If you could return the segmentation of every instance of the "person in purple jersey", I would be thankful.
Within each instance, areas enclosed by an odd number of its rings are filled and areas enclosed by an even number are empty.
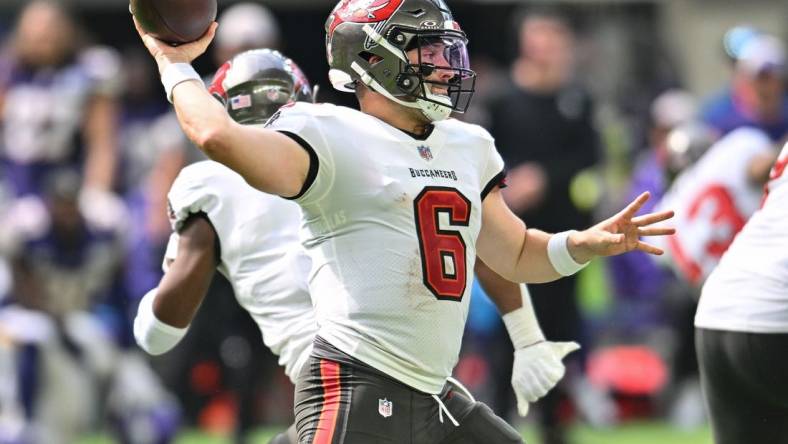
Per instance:
[[[7,178],[16,195],[39,194],[44,176],[51,169],[69,165],[83,174],[82,190],[93,192],[93,196],[111,191],[114,184],[116,153],[117,96],[120,85],[119,62],[116,54],[108,48],[84,48],[80,46],[80,28],[62,4],[50,1],[37,0],[28,3],[19,15],[9,52],[0,57],[0,120],[2,135],[0,142],[0,155]]]

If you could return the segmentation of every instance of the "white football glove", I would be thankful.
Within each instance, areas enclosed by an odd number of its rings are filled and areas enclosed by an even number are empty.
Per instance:
[[[565,368],[562,360],[567,354],[579,349],[580,345],[575,342],[557,342],[543,341],[526,347],[515,350],[512,377],[512,386],[516,395],[518,412],[520,416],[525,417],[529,409],[529,404],[536,401],[548,393],[561,379],[565,373]]]

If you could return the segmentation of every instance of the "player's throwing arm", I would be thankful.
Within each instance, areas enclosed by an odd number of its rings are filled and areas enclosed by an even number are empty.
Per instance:
[[[261,191],[286,197],[294,196],[299,193],[305,180],[309,166],[309,157],[306,151],[292,139],[275,131],[239,125],[231,119],[222,105],[213,98],[204,86],[200,77],[190,64],[194,59],[203,54],[214,37],[218,24],[214,22],[202,37],[192,42],[174,46],[157,39],[143,30],[135,18],[135,26],[144,44],[157,63],[168,98],[173,103],[180,124],[186,135],[210,158],[224,164],[243,176],[248,183]]]

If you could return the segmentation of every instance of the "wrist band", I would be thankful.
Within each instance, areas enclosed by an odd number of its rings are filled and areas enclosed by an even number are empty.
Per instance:
[[[183,82],[191,80],[202,81],[201,77],[199,75],[189,63],[172,63],[167,65],[161,76],[161,81],[164,86],[168,101],[172,104],[173,96],[173,91],[174,87]]]
[[[529,292],[525,284],[520,285],[522,300],[522,307],[505,314],[501,317],[503,321],[511,339],[515,349],[524,348],[546,340],[540,327],[533,308]]]
[[[160,355],[172,349],[183,337],[189,328],[178,328],[164,323],[157,319],[153,311],[153,301],[156,297],[157,287],[147,293],[140,302],[138,309],[137,316],[135,317],[133,329],[136,342],[143,350],[152,355]]]
[[[548,242],[547,251],[549,259],[554,269],[563,276],[569,276],[576,273],[588,265],[588,262],[581,264],[577,263],[572,257],[568,249],[567,242],[569,235],[575,231],[571,230],[552,235]]]

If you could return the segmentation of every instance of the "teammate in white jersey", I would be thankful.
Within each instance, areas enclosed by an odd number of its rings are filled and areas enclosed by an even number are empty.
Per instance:
[[[278,356],[287,376],[293,380],[307,360],[317,328],[307,284],[310,262],[300,244],[299,231],[302,212],[296,204],[252,188],[236,173],[215,161],[202,161],[183,168],[171,188],[168,197],[170,217],[174,229],[165,256],[165,274],[158,288],[152,290],[142,299],[135,325],[135,335],[140,346],[151,354],[161,354],[173,347],[184,335],[207,291],[216,268],[228,279],[241,306],[248,311],[259,327],[265,344]],[[313,101],[313,94],[308,81],[298,66],[276,51],[264,49],[243,52],[224,64],[218,71],[210,87],[210,92],[226,106],[233,119],[241,124],[262,125],[281,105],[293,101]],[[275,442],[297,442],[282,435]]]
[[[300,443],[441,442],[521,442],[520,436],[482,405],[472,405],[455,415],[448,414],[463,397],[443,386],[455,363],[467,312],[471,273],[476,254],[497,273],[514,282],[544,282],[574,273],[592,258],[639,250],[661,255],[661,250],[638,239],[642,236],[673,234],[673,229],[652,226],[673,216],[671,211],[633,216],[649,196],[645,193],[616,215],[587,230],[550,235],[524,226],[507,208],[500,194],[503,164],[488,133],[479,127],[448,118],[452,111],[464,112],[472,94],[475,75],[468,65],[465,36],[442,0],[343,0],[327,20],[327,46],[333,86],[357,92],[362,112],[330,105],[297,104],[282,109],[266,130],[236,124],[205,90],[189,62],[204,52],[214,35],[215,25],[200,40],[173,48],[138,29],[146,46],[158,62],[168,97],[173,100],[183,130],[210,157],[238,172],[249,184],[261,190],[296,200],[304,210],[306,245],[313,263],[309,284],[320,327],[311,357],[296,383],[296,418]],[[509,333],[519,331],[522,322],[517,310],[507,313]],[[513,333],[517,353],[526,347]]]
[[[660,239],[665,242],[666,259],[670,258],[680,277],[690,284],[699,287],[717,263],[736,235],[759,205],[763,186],[776,155],[776,149],[766,133],[756,128],[744,127],[730,133],[712,145],[696,163],[681,172],[656,208],[673,208],[676,212],[675,225],[678,231],[678,235]]]
[[[784,381],[788,365],[788,255],[788,175],[784,174],[788,163],[788,144],[786,144],[771,172],[762,207],[752,215],[708,278],[703,288],[695,319],[697,351],[705,400],[711,419],[715,442],[719,444],[748,443],[788,443],[788,386]]]

